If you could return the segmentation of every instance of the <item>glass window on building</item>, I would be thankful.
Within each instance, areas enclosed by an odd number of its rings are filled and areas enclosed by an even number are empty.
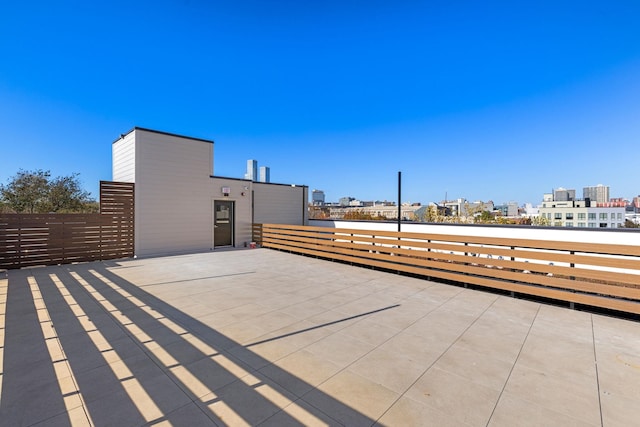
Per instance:
[[[607,223],[600,223],[599,226],[601,228],[607,228]]]
[[[562,227],[562,221],[555,221],[554,224],[555,227]]]
[[[569,221],[565,223],[565,226],[568,227],[573,227],[573,222],[572,222]]]
[[[554,215],[554,219],[559,220],[563,219],[562,218],[562,213],[555,213]]]
[[[589,213],[588,215],[588,219],[591,220],[595,220],[596,218],[596,214],[594,213]]]
[[[586,219],[586,215],[583,211],[582,213],[578,213],[578,220],[584,220]]]
[[[622,220],[622,213],[618,213],[617,215],[617,219],[620,220]]]
[[[592,222],[589,222],[588,225],[589,228],[594,228],[596,227],[596,223]]]
[[[566,213],[566,220],[573,220],[574,218],[574,217],[573,213]]]
[[[608,216],[606,212],[601,212],[599,215],[599,219],[601,220],[605,220],[609,217]]]
[[[578,222],[577,225],[577,227],[584,227],[586,226],[585,222]]]

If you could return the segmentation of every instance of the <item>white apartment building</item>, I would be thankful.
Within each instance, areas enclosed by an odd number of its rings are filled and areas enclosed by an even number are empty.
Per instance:
[[[599,228],[619,228],[624,226],[625,220],[625,207],[595,207],[595,203],[593,205],[584,200],[577,200],[557,201],[545,194],[544,200],[539,209],[539,216],[547,219],[549,225],[559,227],[576,227]]]

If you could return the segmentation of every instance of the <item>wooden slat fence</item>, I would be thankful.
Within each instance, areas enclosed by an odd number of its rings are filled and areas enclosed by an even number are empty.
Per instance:
[[[92,214],[0,214],[0,268],[9,269],[40,265],[52,265],[88,261],[103,260],[132,257],[134,253],[134,184],[103,181],[100,184],[100,213]]]
[[[278,249],[361,265],[413,274],[557,300],[631,313],[640,314],[640,246],[468,236],[366,230],[273,224],[254,224],[254,240],[264,247]]]

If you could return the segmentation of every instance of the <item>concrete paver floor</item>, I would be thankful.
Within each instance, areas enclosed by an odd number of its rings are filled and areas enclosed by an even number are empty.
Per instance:
[[[306,257],[264,249],[258,249],[13,270],[0,277],[0,426],[65,425],[123,426],[156,425],[195,426],[234,425],[545,426],[628,426],[640,424],[640,323]]]

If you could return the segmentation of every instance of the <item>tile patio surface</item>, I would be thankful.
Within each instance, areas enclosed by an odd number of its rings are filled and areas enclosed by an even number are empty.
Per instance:
[[[640,323],[336,263],[264,249],[257,249],[15,270],[0,274],[0,380],[0,426],[56,426],[79,425],[114,426],[162,425],[189,426],[227,425],[552,426],[631,426],[640,423]]]

